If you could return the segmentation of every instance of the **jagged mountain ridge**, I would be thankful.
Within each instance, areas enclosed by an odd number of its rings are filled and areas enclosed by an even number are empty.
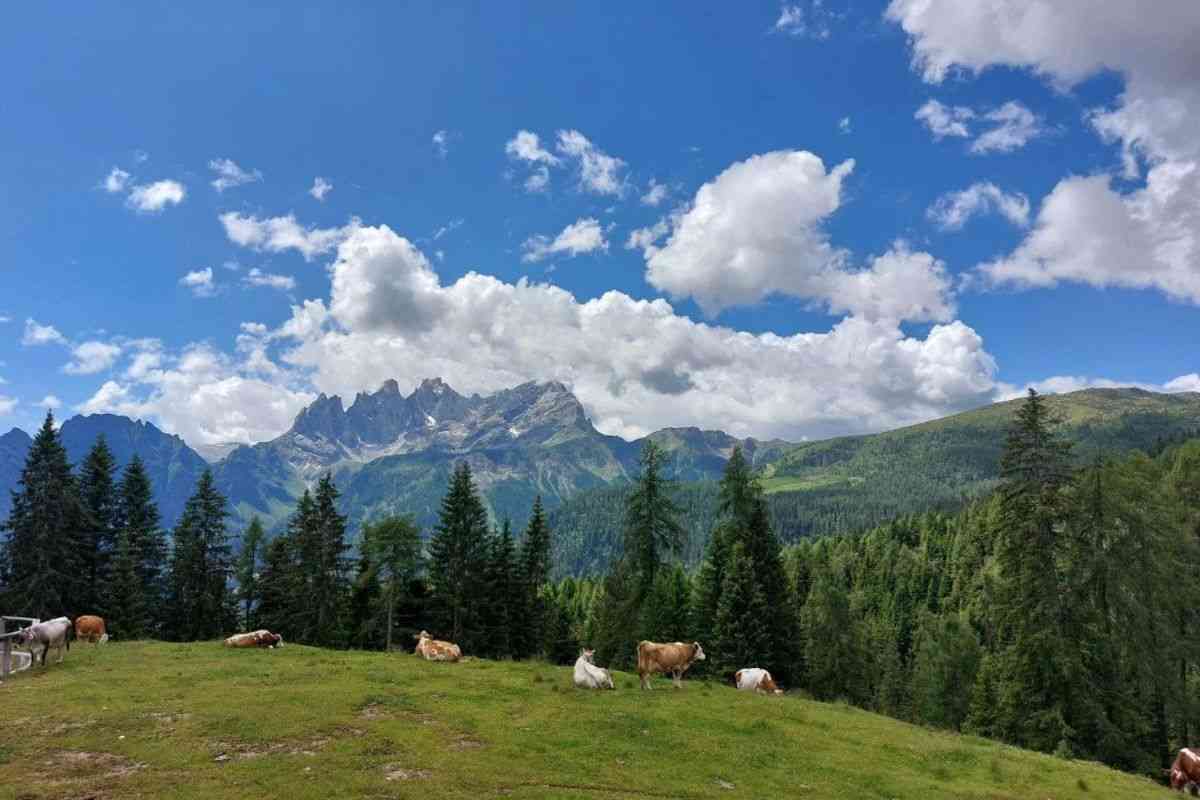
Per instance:
[[[537,494],[552,508],[583,490],[628,481],[635,471],[642,440],[632,442],[597,432],[577,398],[561,382],[527,383],[488,395],[461,395],[439,378],[424,380],[408,397],[402,394],[396,381],[388,380],[374,393],[360,392],[347,409],[339,396],[321,396],[298,414],[291,429],[273,441],[233,449],[215,468],[218,486],[228,495],[240,522],[258,513],[272,528],[282,524],[299,494],[329,470],[343,491],[343,507],[354,523],[385,513],[413,513],[424,526],[432,525],[453,464],[461,458],[470,463],[486,502],[496,518],[509,517],[520,524]],[[751,454],[780,451],[785,443],[742,441],[721,433],[681,427],[651,434],[673,454],[674,476],[684,480],[707,479],[718,474],[734,444],[743,444]]]

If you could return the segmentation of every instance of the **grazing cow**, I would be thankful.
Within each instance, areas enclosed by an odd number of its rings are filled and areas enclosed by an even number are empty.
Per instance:
[[[651,689],[650,677],[658,673],[671,673],[675,688],[682,688],[681,677],[694,662],[705,660],[706,656],[698,642],[687,644],[679,642],[663,644],[646,641],[640,641],[637,648],[637,667],[643,689]]]
[[[252,632],[236,634],[224,640],[224,645],[228,647],[243,648],[256,647],[272,649],[283,646],[282,636],[265,629],[261,629]]]
[[[615,689],[610,672],[606,669],[594,666],[594,650],[583,650],[574,665],[574,684],[577,688],[594,689]]]
[[[427,631],[422,631],[413,637],[418,640],[414,653],[421,655],[428,661],[434,661],[457,662],[462,656],[461,650],[457,644],[433,639]]]
[[[734,678],[734,683],[738,690],[753,691],[764,693],[783,694],[782,690],[777,686],[769,672],[761,668],[749,668],[736,671]]]
[[[1170,788],[1182,791],[1187,790],[1195,795],[1197,785],[1200,785],[1200,754],[1188,748],[1180,750],[1169,771]]]
[[[50,647],[57,648],[59,656],[57,663],[62,663],[64,656],[64,649],[69,650],[69,636],[72,629],[71,621],[66,617],[61,617],[34,624],[22,629],[18,638],[19,643],[26,645],[30,651],[32,659],[36,662],[37,656],[36,649],[41,647],[41,658],[43,669],[46,665],[46,658]]]
[[[93,615],[81,615],[74,621],[75,639],[86,640],[95,644],[105,643],[108,639],[104,618]]]

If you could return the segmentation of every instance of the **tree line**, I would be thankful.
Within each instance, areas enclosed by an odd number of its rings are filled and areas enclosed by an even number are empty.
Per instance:
[[[1072,467],[1071,448],[1043,397],[1031,391],[1006,435],[997,489],[955,513],[935,510],[901,517],[864,533],[813,538],[785,548],[774,531],[768,499],[741,451],[735,448],[716,487],[717,511],[699,568],[684,569],[684,514],[662,450],[649,442],[640,455],[640,472],[624,499],[620,541],[607,575],[550,582],[554,537],[539,499],[522,534],[490,519],[465,461],[456,466],[428,542],[410,517],[390,517],[365,524],[351,549],[333,480],[327,475],[300,498],[285,531],[269,540],[257,520],[244,533],[236,559],[229,545],[224,501],[205,474],[166,546],[143,469],[135,458],[118,480],[101,439],[74,475],[48,418],[28,456],[4,541],[4,607],[36,616],[101,609],[116,635],[211,639],[236,627],[267,627],[294,641],[332,647],[411,648],[411,634],[424,628],[478,656],[571,662],[583,645],[597,649],[597,662],[622,670],[633,667],[638,640],[701,641],[710,659],[693,667],[699,675],[724,680],[740,667],[766,666],[784,686],[928,725],[969,732],[1060,755],[1097,760],[1125,770],[1155,774],[1200,728],[1200,635],[1195,626],[1200,590],[1200,440],[1161,442],[1152,452]]]

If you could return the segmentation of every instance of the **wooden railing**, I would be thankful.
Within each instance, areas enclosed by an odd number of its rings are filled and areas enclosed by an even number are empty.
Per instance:
[[[6,679],[12,671],[12,659],[13,647],[21,629],[29,625],[38,623],[40,620],[33,618],[6,616],[0,616],[0,680]],[[15,624],[15,630],[8,629]]]

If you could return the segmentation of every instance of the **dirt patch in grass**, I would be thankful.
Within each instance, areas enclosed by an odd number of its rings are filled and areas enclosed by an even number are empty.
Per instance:
[[[379,704],[375,703],[371,703],[362,708],[359,712],[358,718],[368,721],[375,721],[390,718],[392,715],[388,712]]]
[[[429,770],[414,768],[407,768],[397,764],[391,764],[384,767],[385,773],[385,780],[392,781],[424,780],[430,778],[432,774]]]
[[[110,779],[121,779],[145,768],[148,766],[117,754],[101,752],[67,750],[57,752],[43,762],[47,769],[63,775],[68,783],[76,780],[97,778]]]
[[[307,740],[276,742],[265,744],[259,744],[216,742],[209,748],[215,753],[213,761],[222,762],[234,759],[243,760],[253,759],[273,755],[300,755],[313,756],[331,742],[333,738],[326,736],[319,736]]]
[[[466,735],[459,735],[450,746],[452,750],[460,751],[484,748],[486,745],[484,742]]]

